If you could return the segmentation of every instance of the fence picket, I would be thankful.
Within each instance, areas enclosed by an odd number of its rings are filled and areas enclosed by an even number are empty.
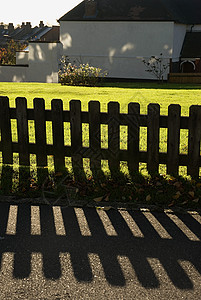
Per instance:
[[[71,149],[72,163],[73,169],[79,168],[83,169],[83,164],[81,155],[82,149],[82,129],[81,110],[81,101],[77,100],[71,100],[70,103],[70,116],[71,136]]]
[[[159,124],[160,110],[160,106],[157,104],[149,104],[148,106],[148,110],[147,131],[147,168],[150,173],[158,172],[159,164]]]
[[[17,99],[16,97],[16,108],[17,128],[18,136],[19,156],[19,164],[22,166],[29,166],[30,164],[29,144],[28,128],[27,109],[27,99],[22,97],[23,98],[18,97]]]
[[[96,101],[90,101],[89,104],[89,132],[90,150],[91,158],[90,162],[90,166],[92,170],[100,170],[101,168],[101,147],[100,140],[101,142],[100,135],[100,102]]]
[[[192,176],[193,177],[198,177],[199,175],[199,170],[200,154],[200,150],[201,130],[201,106],[195,105],[194,105],[190,107],[189,122],[189,128],[188,149],[188,164],[187,168],[188,170],[188,174]]]
[[[63,115],[63,104],[62,100],[58,99],[53,99],[51,103],[52,115],[52,121],[53,141],[54,161],[55,168],[55,172],[64,171],[65,167],[65,163],[64,144],[64,134]]]
[[[108,157],[108,161],[109,167],[111,172],[118,172],[119,170],[120,165],[119,156],[120,134],[120,128],[119,123],[120,125],[119,112],[119,103],[117,102],[109,102],[108,107]]]
[[[139,121],[140,109],[140,105],[137,103],[130,103],[128,107],[128,157],[129,157],[128,161],[128,165],[129,171],[138,171],[139,169]]]
[[[1,141],[3,164],[12,164],[13,162],[12,142],[11,127],[10,115],[9,110],[9,101],[8,97],[0,97],[0,117],[1,137]]]
[[[36,148],[36,152],[37,166],[39,167],[43,167],[47,166],[47,162],[46,145],[46,131],[45,112],[45,104],[44,99],[40,98],[35,98],[34,101],[34,109],[35,129],[35,137],[37,146]]]
[[[11,124],[9,108],[9,101],[8,97],[0,97],[0,118],[1,138],[2,156],[3,162],[1,178],[1,186],[2,190],[6,193],[10,193],[10,192],[12,188],[12,183],[13,165],[12,167],[13,161],[12,140],[11,128]]]
[[[179,154],[180,134],[180,123],[181,109],[180,105],[175,105],[173,104],[169,106],[168,111],[168,134],[167,155],[167,173],[170,174],[175,175],[173,174],[178,175],[179,161]]]

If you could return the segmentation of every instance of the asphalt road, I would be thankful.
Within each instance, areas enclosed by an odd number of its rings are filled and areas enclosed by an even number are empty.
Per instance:
[[[113,209],[106,211],[93,208],[66,208],[46,206],[32,206],[28,204],[12,205],[0,203],[0,300],[27,299],[33,300],[96,299],[188,299],[201,300],[201,215],[194,212],[186,214],[175,214],[170,211],[162,212],[114,210]]]

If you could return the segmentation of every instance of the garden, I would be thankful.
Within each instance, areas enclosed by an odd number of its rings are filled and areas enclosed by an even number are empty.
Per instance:
[[[42,188],[52,196],[58,198],[58,194],[64,193],[60,191],[61,185],[68,185],[74,193],[74,198],[79,199],[84,199],[85,203],[91,201],[101,206],[110,203],[125,203],[133,205],[152,204],[164,207],[172,207],[176,206],[196,208],[201,206],[201,182],[200,178],[190,178],[186,173],[186,167],[180,167],[180,176],[171,176],[166,174],[166,167],[160,164],[159,173],[151,176],[147,173],[145,164],[140,164],[140,173],[133,174],[132,178],[130,178],[125,164],[121,161],[121,172],[111,178],[108,166],[107,161],[102,161],[102,168],[104,175],[97,180],[93,178],[87,159],[84,162],[84,168],[86,177],[76,181],[73,176],[67,177],[62,174],[55,174],[54,169],[53,156],[48,156],[48,171],[49,175],[43,184]],[[181,105],[181,116],[188,116],[190,105],[201,105],[201,91],[199,85],[183,85],[163,83],[164,84],[137,82],[103,82],[99,87],[73,86],[54,84],[28,83],[0,83],[0,96],[5,96],[9,97],[10,107],[15,107],[15,98],[24,96],[27,100],[28,108],[33,108],[33,98],[41,98],[45,99],[45,109],[51,109],[51,99],[62,99],[64,110],[69,110],[69,102],[73,99],[81,100],[81,105],[82,111],[88,111],[88,102],[92,100],[99,100],[101,112],[106,112],[108,103],[112,101],[118,101],[120,105],[120,113],[128,113],[128,104],[131,102],[136,102],[140,104],[140,114],[147,114],[148,103],[158,103],[160,106],[160,115],[167,115],[169,104],[177,104]],[[6,194],[13,195],[20,197],[41,197],[41,187],[38,183],[37,176],[35,159],[34,155],[31,155],[31,176],[29,184],[18,186],[17,183],[19,179],[19,161],[17,153],[14,153],[14,162],[12,174],[12,186]],[[187,154],[188,148],[188,130],[181,129],[180,148],[180,154]],[[160,128],[160,151],[167,152],[167,130],[164,128]],[[146,151],[146,143],[147,137],[146,128],[140,127],[140,151]],[[127,132],[125,126],[120,126],[120,149],[124,149],[126,145]],[[102,124],[101,133],[101,146],[107,148],[107,127]],[[52,133],[51,122],[46,122],[47,143],[52,145]],[[83,136],[83,146],[88,146],[88,129],[87,124],[82,124]],[[34,144],[34,121],[29,121],[29,142]],[[12,120],[12,141],[17,141],[17,127],[16,120]],[[64,127],[66,144],[70,145],[69,124],[65,122]],[[72,173],[70,158],[66,158],[66,164],[69,174]],[[3,195],[5,190],[0,190]]]

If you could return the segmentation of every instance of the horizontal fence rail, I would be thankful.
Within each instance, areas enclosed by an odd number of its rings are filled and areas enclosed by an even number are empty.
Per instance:
[[[120,113],[120,106],[118,102],[112,102],[108,103],[108,112],[100,112],[100,103],[97,101],[90,101],[88,111],[81,111],[81,102],[78,100],[70,100],[70,111],[63,111],[63,101],[59,99],[53,99],[51,103],[51,110],[45,110],[45,100],[41,98],[34,98],[34,109],[27,108],[27,102],[26,98],[16,98],[16,108],[9,108],[9,98],[0,96],[0,126],[1,132],[0,151],[2,152],[3,164],[13,164],[13,153],[19,153],[19,164],[22,166],[30,166],[30,154],[36,154],[37,167],[47,167],[47,155],[54,155],[55,172],[65,169],[65,157],[71,157],[73,166],[83,167],[83,158],[89,158],[91,169],[99,169],[101,166],[101,160],[108,160],[109,169],[118,169],[120,165],[120,161],[127,161],[128,165],[129,171],[139,171],[139,162],[147,163],[147,170],[151,173],[159,171],[159,164],[166,164],[168,174],[178,174],[179,166],[187,166],[187,173],[193,177],[198,177],[201,164],[200,151],[201,123],[201,106],[191,106],[190,109],[189,117],[181,116],[181,106],[173,104],[168,107],[168,116],[164,116],[160,115],[160,106],[157,104],[148,104],[148,114],[140,114],[140,104],[131,102],[128,106],[128,113]],[[180,140],[180,129],[188,129],[188,154],[179,154]],[[163,153],[159,151],[160,128],[167,128],[167,152]],[[140,135],[140,127],[147,127],[147,151],[139,151]],[[120,150],[120,125],[127,126],[127,150]],[[108,125],[108,148],[106,149],[101,147],[101,133],[100,126],[102,124]],[[83,122],[89,124],[89,147],[84,147],[82,140],[82,126]],[[29,143],[28,120],[34,120],[35,128],[35,143]],[[47,144],[46,135],[46,121],[52,121],[52,127],[53,145]],[[64,122],[70,122],[71,145],[66,146],[64,136]],[[17,128],[18,142],[12,142],[11,122],[12,118],[17,120]]]

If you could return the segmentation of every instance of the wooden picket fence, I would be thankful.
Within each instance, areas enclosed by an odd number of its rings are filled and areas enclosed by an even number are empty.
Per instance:
[[[160,106],[157,104],[149,104],[147,115],[140,114],[140,104],[131,102],[128,106],[128,114],[120,113],[120,106],[118,102],[112,102],[108,103],[108,112],[100,112],[100,104],[97,100],[89,102],[89,107],[88,111],[81,111],[81,102],[78,100],[70,100],[70,108],[67,112],[63,110],[63,102],[58,99],[53,99],[51,103],[51,110],[45,110],[45,99],[37,98],[34,99],[34,109],[27,108],[27,102],[26,98],[16,98],[16,108],[9,108],[9,98],[0,96],[0,124],[1,132],[0,151],[2,152],[3,164],[13,165],[13,153],[19,153],[19,164],[23,166],[30,166],[30,154],[36,154],[37,167],[47,167],[47,155],[54,155],[54,164],[56,172],[65,169],[65,157],[72,157],[72,166],[83,167],[83,158],[90,158],[90,165],[92,169],[101,168],[101,159],[108,160],[110,169],[118,169],[121,161],[127,161],[129,170],[134,171],[138,171],[140,162],[147,163],[147,168],[150,173],[157,172],[159,168],[159,164],[167,164],[167,174],[178,174],[179,166],[187,166],[187,173],[193,177],[198,177],[201,164],[200,153],[201,121],[201,106],[191,106],[190,109],[189,117],[181,116],[181,106],[172,104],[168,107],[168,116],[160,115]],[[179,154],[180,140],[180,129],[188,129],[188,154]],[[159,152],[159,140],[160,128],[167,128],[168,132],[167,145],[167,153],[163,153]],[[147,127],[147,151],[139,151],[139,137],[140,127]],[[127,146],[127,150],[120,150],[120,125],[128,126]],[[101,148],[101,135],[100,124],[108,124],[108,149]],[[82,140],[82,123],[89,123],[89,147],[83,147]],[[64,122],[70,122],[71,140],[71,146],[66,146],[64,140]],[[30,143],[28,133],[28,120],[34,120],[35,124],[35,143]],[[52,125],[53,145],[48,145],[46,139],[46,121],[51,121]],[[18,142],[12,142],[11,123],[11,119],[17,119],[17,124]]]

